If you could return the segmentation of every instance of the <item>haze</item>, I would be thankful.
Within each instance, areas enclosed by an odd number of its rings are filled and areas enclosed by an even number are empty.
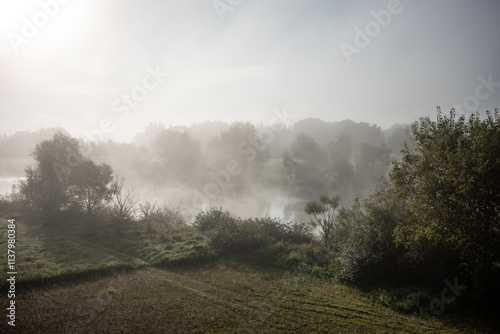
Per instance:
[[[361,2],[317,1],[233,1],[233,6],[222,0],[216,9],[213,1],[120,1],[74,0],[52,6],[48,23],[38,16],[39,28],[34,36],[23,36],[23,26],[42,10],[38,1],[1,1],[0,6],[0,91],[0,133],[12,134],[20,130],[34,131],[41,128],[62,127],[77,138],[92,139],[84,134],[98,128],[104,119],[104,139],[130,141],[151,122],[160,122],[166,125],[189,125],[209,120],[228,122],[243,121],[268,125],[273,116],[272,109],[285,107],[298,120],[311,117],[333,122],[347,119],[372,123],[387,129],[394,123],[410,123],[422,116],[432,115],[439,104],[445,111],[475,96],[481,78],[490,82],[490,88],[478,91],[482,98],[468,100],[474,111],[492,110],[500,105],[499,83],[500,75],[499,3],[495,1],[460,1],[420,2],[403,0],[399,4],[386,1]],[[371,12],[379,13],[391,6],[397,9],[369,42],[347,59],[340,46],[345,43],[355,46],[356,28],[363,30],[375,19]],[[136,86],[142,84],[150,69],[168,73],[158,85],[152,80],[143,100],[128,111],[115,112],[122,94],[131,94]]]

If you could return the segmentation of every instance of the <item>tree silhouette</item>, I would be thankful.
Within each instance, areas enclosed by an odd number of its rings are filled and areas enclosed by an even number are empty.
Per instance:
[[[329,197],[325,195],[320,195],[318,200],[311,201],[306,203],[305,208],[305,212],[309,215],[313,215],[315,221],[310,220],[313,227],[320,226],[323,240],[326,247],[329,247],[332,234],[336,226],[336,212],[339,206],[340,201],[340,197],[336,195]]]

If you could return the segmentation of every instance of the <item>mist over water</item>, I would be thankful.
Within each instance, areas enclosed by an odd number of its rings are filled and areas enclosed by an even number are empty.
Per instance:
[[[500,301],[500,13],[500,0],[458,1],[206,0],[202,1],[0,0],[0,202],[2,265],[9,277],[0,284],[0,305],[4,319],[20,333],[67,333],[248,332],[252,333],[421,332],[498,332]]]
[[[280,219],[286,221],[294,221],[302,218],[307,220],[307,216],[302,212],[305,201],[300,199],[291,197],[283,192],[262,189],[259,191],[253,190],[251,194],[242,194],[235,196],[218,196],[199,203],[196,199],[197,195],[195,189],[184,187],[154,187],[152,188],[135,186],[136,192],[142,204],[149,202],[170,207],[177,207],[181,209],[186,216],[188,221],[192,221],[197,213],[201,211],[210,209],[211,207],[222,208],[229,211],[235,215],[242,218],[259,217],[268,217]]]
[[[80,138],[80,148],[83,155],[99,163],[110,164],[116,178],[122,177],[126,188],[131,190],[137,200],[136,212],[140,213],[140,205],[152,204],[181,210],[187,221],[192,221],[198,212],[214,207],[222,208],[241,218],[258,217],[268,217],[297,222],[308,222],[311,218],[304,213],[304,204],[322,194],[330,195],[339,194],[343,204],[348,204],[356,195],[363,196],[373,190],[381,178],[386,177],[392,160],[397,159],[404,142],[412,143],[412,138],[404,125],[398,125],[384,131],[374,124],[346,121],[329,123],[316,119],[305,119],[286,126],[265,126],[239,122],[229,124],[208,122],[187,127],[172,127],[167,124],[151,123],[129,143],[110,141],[89,142]],[[33,163],[29,155],[40,141],[50,139],[55,132],[65,129],[49,129],[40,132],[17,134],[0,139],[0,148],[4,160],[15,160],[17,164],[0,166],[1,175],[23,175],[25,167]],[[0,189],[3,193],[10,192],[12,185],[18,178],[3,177],[0,181]]]

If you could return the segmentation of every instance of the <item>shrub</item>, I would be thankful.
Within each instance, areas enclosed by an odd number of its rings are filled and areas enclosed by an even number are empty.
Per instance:
[[[308,243],[312,241],[313,237],[310,231],[310,227],[304,224],[288,223],[284,222],[281,220],[274,218],[264,217],[266,218],[253,218],[249,220],[253,223],[258,231],[264,235],[271,237],[275,241],[295,243]]]
[[[144,204],[139,204],[141,215],[142,220],[146,222],[173,227],[180,227],[185,225],[186,221],[182,214],[181,208],[177,206],[175,207],[170,207],[166,205],[161,206],[154,202],[152,203],[148,201]]]
[[[207,237],[210,245],[214,250],[220,254],[237,253],[254,253],[262,249],[263,247],[275,245],[281,242],[288,242],[300,240],[310,240],[310,235],[306,234],[307,229],[284,223],[280,220],[268,218],[254,218],[242,219],[234,217],[230,212],[221,210],[223,208],[212,208],[208,210],[200,212],[195,218],[193,225],[196,229]]]
[[[220,253],[251,253],[270,243],[269,238],[261,234],[259,230],[248,221],[237,220],[227,224],[222,228],[218,228],[211,238],[212,246]]]
[[[381,184],[374,194],[361,201],[356,198],[351,206],[342,208],[339,214],[339,221],[334,238],[334,248],[337,253],[339,264],[338,278],[359,283],[370,281],[371,283],[393,281],[399,279],[404,250],[401,246],[397,246],[395,242],[394,229],[406,219],[408,212],[403,202],[398,200],[389,190],[387,184]]]
[[[418,311],[420,307],[427,307],[433,298],[435,298],[435,293],[428,289],[411,286],[406,287],[384,288],[379,288],[370,292],[369,294],[373,300],[378,302],[385,306],[397,311],[409,314]]]
[[[235,220],[235,216],[234,218],[229,211],[223,211],[222,208],[217,208],[213,207],[208,210],[198,213],[193,224],[194,227],[200,232],[204,233],[213,230],[219,226],[224,225],[231,222]]]

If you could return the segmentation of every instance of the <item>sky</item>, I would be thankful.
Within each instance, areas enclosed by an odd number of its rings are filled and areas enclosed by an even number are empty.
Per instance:
[[[23,130],[34,131],[41,128],[64,127],[76,138],[130,141],[151,122],[161,122],[167,125],[189,125],[209,120],[230,122],[243,121],[266,125],[272,122],[274,109],[284,110],[296,120],[312,117],[332,122],[348,119],[376,124],[385,129],[396,123],[410,123],[422,116],[435,117],[437,105],[446,111],[454,107],[464,113],[500,108],[500,2],[493,0],[468,1],[458,0],[428,1],[234,0],[18,0],[14,1],[0,0],[0,133],[10,134]]]

